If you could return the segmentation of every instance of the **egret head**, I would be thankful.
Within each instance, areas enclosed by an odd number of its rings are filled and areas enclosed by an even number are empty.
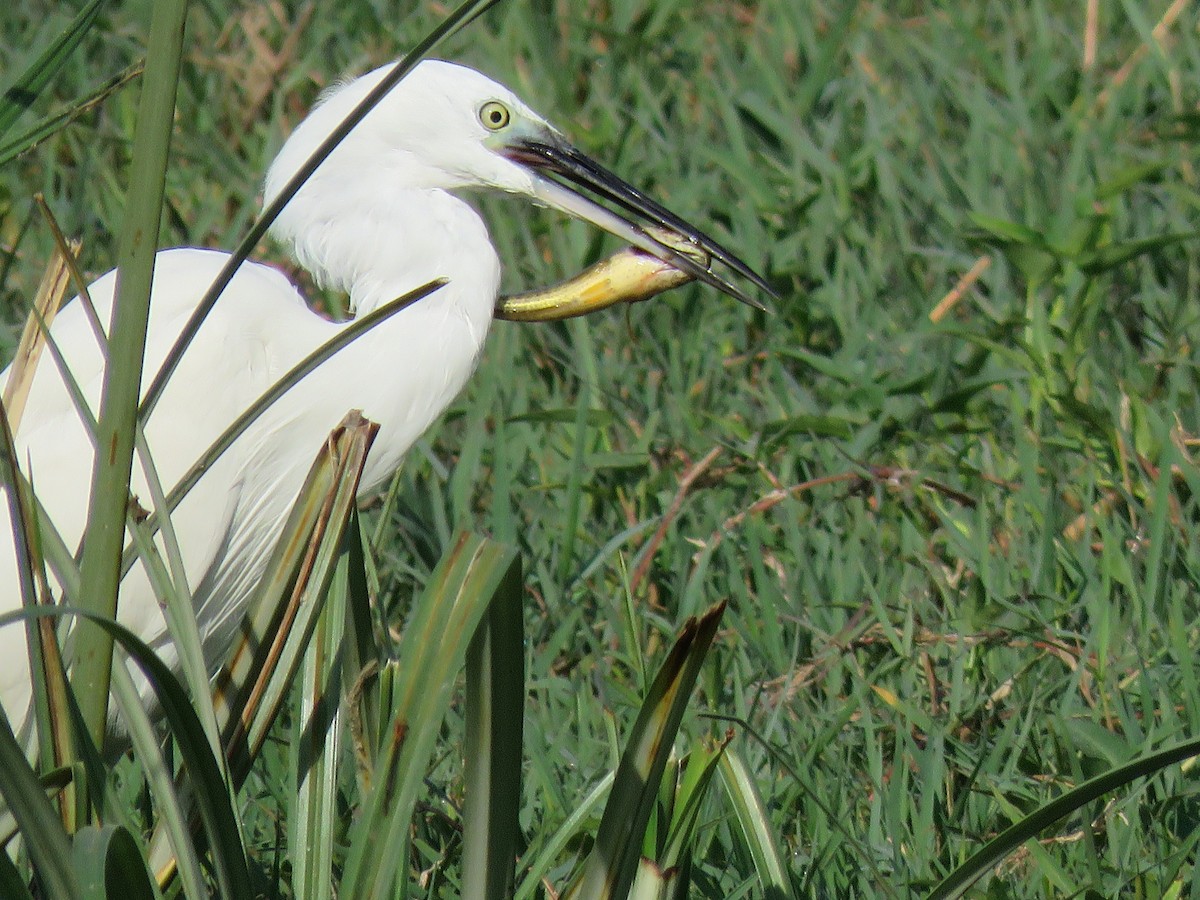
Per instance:
[[[520,195],[592,223],[727,294],[753,306],[761,305],[695,257],[718,261],[769,294],[767,283],[731,252],[570,145],[563,136],[508,89],[470,68],[435,59],[419,63],[359,124],[319,168],[290,206],[303,208],[306,195],[361,191],[447,190],[489,188]],[[294,132],[271,168],[264,188],[269,203],[321,142],[387,74],[389,65],[332,90]],[[670,244],[683,242],[703,252],[688,257]],[[287,211],[280,219],[287,231]]]

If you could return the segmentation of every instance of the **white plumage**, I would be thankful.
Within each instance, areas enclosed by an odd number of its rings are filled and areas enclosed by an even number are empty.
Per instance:
[[[346,293],[359,316],[435,278],[449,278],[447,286],[377,326],[322,365],[263,414],[184,499],[173,516],[210,670],[218,665],[319,446],[351,408],[381,425],[362,480],[362,492],[373,491],[394,472],[406,450],[461,390],[475,365],[492,320],[500,279],[499,261],[478,213],[454,192],[463,188],[490,188],[524,195],[588,219],[741,299],[745,296],[626,220],[539,173],[544,171],[591,190],[708,251],[743,274],[749,271],[736,258],[575,151],[507,89],[468,68],[426,60],[401,81],[315,172],[271,229],[321,283]],[[240,413],[297,362],[344,326],[314,315],[283,273],[249,262],[241,267],[196,335],[145,428],[160,479],[169,488]],[[52,521],[70,547],[82,540],[93,457],[91,441],[48,354],[37,369],[16,441],[19,457]],[[229,256],[220,251],[186,248],[161,251],[156,259],[143,384],[148,385],[187,320]],[[270,201],[325,137],[386,74],[387,66],[332,91],[296,130],[270,169],[264,192]],[[80,302],[72,301],[57,316],[51,331],[95,415],[103,378],[102,357]],[[158,603],[139,565],[122,582],[118,618],[174,663],[174,652]],[[0,700],[16,729],[25,721],[31,690],[24,628],[0,628]],[[0,526],[0,612],[20,604],[11,531]],[[88,289],[102,321],[110,319],[115,273],[109,272]],[[135,456],[132,491],[146,498],[145,476]]]

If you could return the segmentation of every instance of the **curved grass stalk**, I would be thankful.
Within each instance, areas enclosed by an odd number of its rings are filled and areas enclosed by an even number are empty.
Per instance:
[[[409,306],[427,297],[446,283],[444,279],[438,279],[427,283],[386,304],[369,314],[352,322],[334,336],[297,363],[229,425],[226,429],[199,459],[189,469],[166,497],[166,508],[172,512],[204,474],[252,423],[286,392],[330,357],[365,333]],[[157,516],[153,515],[146,520],[146,524],[152,531],[157,527]],[[127,571],[133,559],[127,554],[123,564],[123,571]]]
[[[497,4],[501,0],[465,0],[393,67],[392,71],[369,93],[313,153],[283,188],[273,202],[267,206],[235,250],[192,314],[146,393],[139,409],[139,415],[144,420],[148,418],[160,399],[164,388],[217,299],[286,205],[324,160],[350,132],[416,64],[445,40]]]
[[[1154,774],[1168,767],[1200,754],[1200,737],[1152,753],[1093,778],[1036,809],[989,841],[966,861],[947,876],[927,896],[929,900],[951,900],[963,897],[972,886],[1012,852],[1047,828],[1102,796],[1127,785],[1136,779]]]

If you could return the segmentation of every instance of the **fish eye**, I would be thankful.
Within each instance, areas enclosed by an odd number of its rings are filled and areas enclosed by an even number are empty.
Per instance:
[[[508,125],[511,120],[511,113],[506,105],[498,101],[490,101],[483,104],[479,111],[479,118],[482,124],[490,130],[497,131]]]

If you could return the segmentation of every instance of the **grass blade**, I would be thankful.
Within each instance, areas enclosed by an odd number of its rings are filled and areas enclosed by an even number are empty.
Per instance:
[[[518,848],[523,740],[523,706],[525,698],[524,637],[522,610],[523,581],[519,559],[508,570],[466,655],[464,771],[465,802],[463,813],[463,896],[486,898],[511,897],[514,879],[514,863]]]
[[[7,853],[0,853],[0,895],[13,900],[32,900],[32,895],[26,882]]]
[[[719,762],[722,780],[762,886],[764,897],[768,900],[790,900],[794,895],[787,871],[777,847],[767,811],[745,762],[732,748],[727,747]]]
[[[341,552],[346,527],[354,508],[359,478],[377,427],[354,412],[335,430],[317,457],[281,537],[243,631],[228,664],[216,680],[215,702],[234,781],[239,784],[258,752],[299,667]]]
[[[700,616],[687,621],[649,690],[619,763],[616,779],[597,834],[595,845],[580,877],[567,894],[573,898],[624,898],[638,873],[644,836],[659,794],[659,789],[672,746],[701,666],[725,609],[725,603],[719,603]]]
[[[107,80],[91,93],[73,103],[69,109],[46,118],[15,137],[0,141],[0,167],[5,166],[19,156],[31,150],[38,144],[72,123],[105,101],[114,93],[142,74],[142,65],[135,64]]]
[[[61,70],[64,64],[93,26],[104,4],[104,0],[91,0],[77,14],[70,24],[14,83],[0,94],[0,135],[7,133],[20,117],[33,103],[53,77]]]
[[[105,900],[119,896],[124,900],[154,900],[158,895],[149,879],[135,840],[128,830],[121,826],[89,827],[77,832],[73,845],[73,863],[80,876],[83,896],[87,900]]]
[[[163,753],[161,736],[142,704],[141,698],[127,670],[122,665],[113,668],[112,689],[130,738],[131,748],[140,767],[157,814],[156,832],[163,835],[163,858],[171,857],[170,874],[177,874],[186,896],[204,896],[205,886],[199,851],[194,842],[190,811],[180,795],[172,765]],[[148,860],[155,871],[161,871],[153,849],[155,845],[152,840]],[[234,799],[227,788],[225,792],[231,806]],[[164,884],[167,880],[165,876],[160,879]]]
[[[352,412],[330,436],[317,457],[280,536],[258,594],[245,615],[238,640],[231,650],[226,665],[213,681],[213,705],[224,751],[215,758],[228,762],[226,792],[239,790],[289,692],[319,618],[344,545],[345,529],[354,508],[358,481],[377,426]],[[160,827],[151,838],[150,862],[163,883],[172,875],[173,864],[166,845],[167,832]],[[195,798],[187,796],[183,806],[194,808]]]
[[[143,673],[161,707],[166,724],[175,740],[193,788],[211,855],[215,877],[222,896],[241,897],[253,896],[238,820],[233,811],[221,766],[211,752],[202,726],[183,687],[156,653],[135,634],[115,621],[107,620],[88,610],[62,606],[37,606],[0,615],[0,627],[35,616],[75,616],[84,618],[106,631]],[[0,753],[3,752],[3,731],[12,729],[0,728]],[[5,789],[0,780],[0,792]]]
[[[691,751],[681,763],[680,770],[674,782],[666,785],[674,794],[668,832],[663,850],[656,860],[662,869],[687,870],[704,801],[713,778],[733,736],[733,731],[729,730],[720,742],[713,746],[702,746]]]
[[[97,455],[81,570],[89,589],[82,599],[86,606],[107,618],[115,617],[134,443],[134,425],[137,413],[151,289],[182,51],[187,0],[162,0],[154,4],[131,167],[133,177],[127,198],[126,215],[118,250],[118,277],[96,445],[107,450]],[[112,662],[112,640],[105,632],[80,624],[73,681],[87,729],[96,743],[102,744],[107,721],[108,687]]]
[[[0,795],[16,821],[28,847],[34,867],[48,896],[68,900],[83,896],[71,862],[71,844],[60,820],[15,738],[6,716],[0,713]],[[4,619],[10,623],[15,617],[9,616]]]
[[[473,535],[461,534],[434,572],[415,609],[398,648],[399,665],[391,664],[394,680],[394,703],[372,789],[364,801],[362,815],[354,825],[340,896],[347,898],[390,897],[403,877],[397,862],[403,858],[417,795],[458,673],[463,665],[467,649],[498,590],[512,578],[517,559],[515,550]]]
[[[545,844],[532,864],[514,895],[514,900],[528,900],[536,896],[542,882],[557,856],[582,832],[585,821],[599,805],[611,788],[616,776],[615,771],[609,771],[589,793],[576,806],[568,817]]]
[[[990,871],[1011,852],[1055,823],[1105,794],[1127,785],[1135,779],[1152,775],[1170,766],[1200,754],[1200,738],[1189,741],[1152,753],[1093,778],[1037,809],[999,834],[938,884],[928,896],[928,900],[945,900],[962,897],[976,881]]]
[[[293,745],[296,798],[288,816],[294,830],[290,848],[293,866],[293,889],[296,895],[314,900],[330,900],[333,888],[333,853],[338,820],[337,797],[343,716],[340,702],[344,673],[340,651],[346,628],[347,608],[352,587],[350,572],[354,560],[346,548],[342,550],[326,602],[307,652],[299,685],[300,700]],[[361,540],[355,517],[344,538],[344,544]]]

